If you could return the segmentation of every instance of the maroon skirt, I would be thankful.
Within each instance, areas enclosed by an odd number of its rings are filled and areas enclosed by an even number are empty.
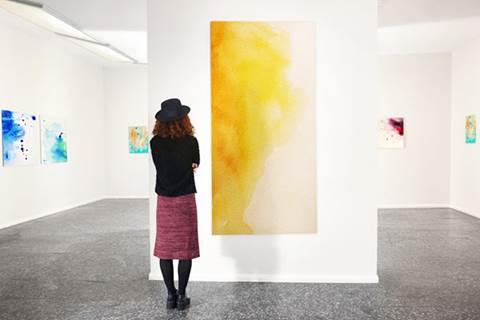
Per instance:
[[[197,208],[196,206],[195,193],[174,197],[158,196],[157,201],[156,238],[154,252],[154,256],[163,259],[174,259],[187,260],[199,257],[199,247],[197,225]]]

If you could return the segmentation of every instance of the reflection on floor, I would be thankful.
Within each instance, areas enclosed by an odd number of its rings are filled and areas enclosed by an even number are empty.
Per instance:
[[[377,285],[347,284],[303,284],[225,283],[191,282],[189,289],[193,304],[188,311],[164,311],[164,289],[162,283],[145,280],[148,269],[148,203],[143,200],[109,200],[95,203],[0,231],[0,319],[221,319],[472,319],[480,319],[480,220],[447,209],[385,210],[379,213],[379,274],[381,283]]]

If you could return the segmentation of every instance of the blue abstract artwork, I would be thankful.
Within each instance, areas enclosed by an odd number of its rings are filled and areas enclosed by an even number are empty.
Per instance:
[[[68,161],[67,146],[67,137],[65,128],[62,123],[56,121],[52,121],[48,120],[42,118],[41,123],[41,134],[42,164],[64,163]]]
[[[2,110],[2,133],[3,155],[3,163],[5,167],[12,166],[32,165],[39,163],[39,146],[40,142],[39,135],[39,121],[37,116],[13,111]]]

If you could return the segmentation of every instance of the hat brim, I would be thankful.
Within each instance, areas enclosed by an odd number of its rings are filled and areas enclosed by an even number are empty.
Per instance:
[[[156,119],[163,122],[175,121],[180,119],[187,115],[190,111],[191,110],[190,107],[183,105],[181,107],[181,112],[179,115],[173,116],[175,117],[165,115],[165,112],[162,112],[165,110],[160,110],[155,116]]]

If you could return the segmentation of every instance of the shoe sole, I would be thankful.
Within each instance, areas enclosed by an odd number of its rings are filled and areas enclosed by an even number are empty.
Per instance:
[[[190,304],[186,305],[178,305],[177,308],[179,310],[184,310],[188,308],[189,308]]]

